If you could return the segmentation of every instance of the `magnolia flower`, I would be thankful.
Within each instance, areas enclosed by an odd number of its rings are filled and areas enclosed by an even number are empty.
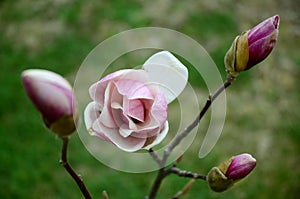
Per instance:
[[[91,86],[89,90],[89,94],[93,101],[88,104],[85,110],[84,115],[85,124],[90,134],[104,140],[108,141],[112,143],[122,150],[129,152],[133,152],[142,149],[148,149],[160,143],[167,134],[169,128],[167,118],[167,104],[173,101],[183,90],[187,82],[188,72],[185,66],[170,53],[166,51],[162,51],[151,56],[144,64],[142,69],[135,70],[133,69],[120,70],[106,76],[102,79]]]
[[[74,110],[73,95],[72,88],[68,82],[61,76],[53,72],[45,70],[37,69],[24,70],[21,76],[22,76],[23,85],[28,96],[35,106],[40,112],[42,116],[44,122],[49,129],[55,133],[62,137],[67,136],[72,133],[75,129],[75,124],[73,118]]]
[[[235,184],[236,182],[245,177],[255,168],[256,164],[256,160],[249,154],[244,153],[246,154],[241,154],[233,157],[227,160],[222,163],[217,167],[213,167],[210,171],[207,176],[207,180],[209,187],[213,190],[217,192],[221,192],[226,190]]]
[[[225,65],[229,74],[235,77],[239,72],[247,70],[251,68],[255,65],[262,61],[270,54],[274,47],[278,37],[279,30],[279,23],[280,19],[278,14],[274,16],[269,18],[259,24],[250,30],[247,31],[236,37],[231,47],[226,54],[224,59]]]

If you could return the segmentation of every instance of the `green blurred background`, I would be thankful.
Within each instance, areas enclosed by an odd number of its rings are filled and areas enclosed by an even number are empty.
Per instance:
[[[281,18],[279,39],[275,49],[269,58],[249,72],[242,74],[227,92],[227,116],[223,134],[211,153],[203,159],[198,159],[197,153],[199,148],[197,143],[192,146],[181,162],[179,167],[199,173],[207,173],[211,167],[233,155],[244,152],[252,153],[257,160],[257,167],[247,179],[226,192],[219,194],[212,192],[203,181],[197,181],[185,198],[270,198],[274,199],[289,198],[294,199],[299,198],[300,184],[300,122],[299,106],[300,64],[300,3],[293,0],[257,0],[249,1],[227,0],[206,1],[188,0],[184,1],[174,0],[129,0],[99,1],[45,0],[41,1],[27,0],[0,0],[0,7],[0,137],[0,199],[17,198],[42,198],[46,199],[83,198],[76,185],[59,164],[61,142],[45,129],[37,112],[26,96],[21,84],[20,75],[23,70],[30,68],[41,68],[52,70],[65,76],[72,82],[78,68],[89,52],[100,42],[113,35],[125,30],[139,27],[156,26],[174,29],[191,37],[204,46],[219,67],[224,78],[223,57],[236,35],[274,14],[279,14]],[[70,162],[83,177],[94,198],[100,198],[102,190],[106,189],[111,198],[142,198],[146,195],[155,176],[155,172],[143,174],[129,174],[113,170],[100,163],[88,153],[76,133],[70,143]],[[189,180],[171,175],[162,185],[158,198],[169,198]],[[191,73],[190,81],[195,85],[199,86],[199,90],[204,89]],[[204,136],[199,131],[200,139]],[[208,124],[204,120],[203,125]]]

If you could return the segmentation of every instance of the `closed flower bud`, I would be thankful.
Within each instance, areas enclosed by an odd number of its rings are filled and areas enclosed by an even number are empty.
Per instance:
[[[64,78],[57,74],[53,72],[45,70],[35,69],[31,69],[23,72],[22,75],[22,79],[23,85],[28,96],[38,110],[41,114],[44,122],[47,127],[53,132],[61,137],[65,137],[69,135],[75,131],[75,122],[73,118],[75,114],[72,88],[68,82]]]
[[[207,176],[207,181],[209,186],[212,190],[217,192],[221,192],[226,190],[235,184],[236,182],[245,177],[254,169],[256,165],[256,161],[251,155],[247,154],[240,154],[229,159],[220,164],[218,167],[213,167],[210,171]]]
[[[270,54],[274,47],[278,37],[279,30],[279,21],[280,19],[278,15],[269,18],[259,24],[250,30],[247,31],[236,37],[230,48],[226,54],[224,60],[225,65],[228,72],[231,76],[235,77],[239,74],[237,73],[247,70],[251,68],[255,65],[262,61]]]
[[[249,154],[239,154],[241,155],[234,156],[226,172],[226,175],[228,179],[238,180],[243,178],[245,177],[255,168],[256,164],[256,160]]]

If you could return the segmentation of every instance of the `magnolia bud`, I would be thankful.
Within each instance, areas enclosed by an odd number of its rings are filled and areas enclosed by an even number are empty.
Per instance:
[[[278,37],[279,29],[278,31],[279,25],[279,21],[280,19],[278,15],[269,18],[259,24],[250,30],[247,31],[236,37],[230,48],[226,54],[224,60],[225,66],[228,72],[231,76],[236,77],[239,72],[247,70],[251,68],[255,65],[262,61],[270,54],[274,47]]]
[[[209,172],[207,176],[207,181],[209,186],[212,190],[217,192],[221,192],[226,190],[235,184],[236,182],[245,177],[254,169],[256,165],[256,161],[251,155],[247,154],[241,154],[236,156],[235,156],[223,162],[217,167],[213,167]]]
[[[75,122],[73,118],[75,114],[72,88],[68,82],[61,76],[53,72],[45,70],[37,69],[31,69],[23,72],[22,77],[23,85],[28,96],[35,106],[40,112],[42,116],[44,122],[49,129],[60,137],[64,137],[69,135],[75,131]]]

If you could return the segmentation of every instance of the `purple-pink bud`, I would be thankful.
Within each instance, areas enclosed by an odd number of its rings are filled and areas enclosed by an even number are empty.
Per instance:
[[[209,187],[213,190],[217,192],[221,192],[226,190],[233,186],[234,184],[240,180],[245,177],[255,168],[256,164],[256,160],[249,154],[244,153],[233,157],[223,162],[218,166],[217,167],[213,167],[209,172],[207,176],[207,180]]]
[[[73,119],[74,109],[73,93],[71,85],[61,76],[53,72],[45,70],[37,69],[24,70],[22,74],[22,79],[23,85],[28,96],[35,106],[40,112],[47,127],[54,132],[61,136],[65,136],[71,134],[75,129],[75,124]]]
[[[228,72],[231,76],[235,77],[240,72],[247,70],[251,68],[255,65],[262,61],[270,54],[274,47],[276,43],[278,37],[279,31],[279,23],[280,19],[278,14],[274,16],[269,18],[265,20],[253,28],[247,31],[236,37],[230,48],[226,54],[224,60],[225,65]]]
[[[236,180],[241,179],[245,177],[255,168],[256,164],[256,159],[255,159],[249,154],[244,153],[233,157],[231,162],[225,174],[228,179],[231,179]]]
[[[274,47],[277,40],[278,35],[279,31],[278,29],[279,27],[279,23],[280,19],[278,14],[274,16],[269,18],[259,24],[250,30],[249,29],[248,36],[249,56],[249,60],[247,65],[246,70],[250,68],[263,60],[270,54]]]

